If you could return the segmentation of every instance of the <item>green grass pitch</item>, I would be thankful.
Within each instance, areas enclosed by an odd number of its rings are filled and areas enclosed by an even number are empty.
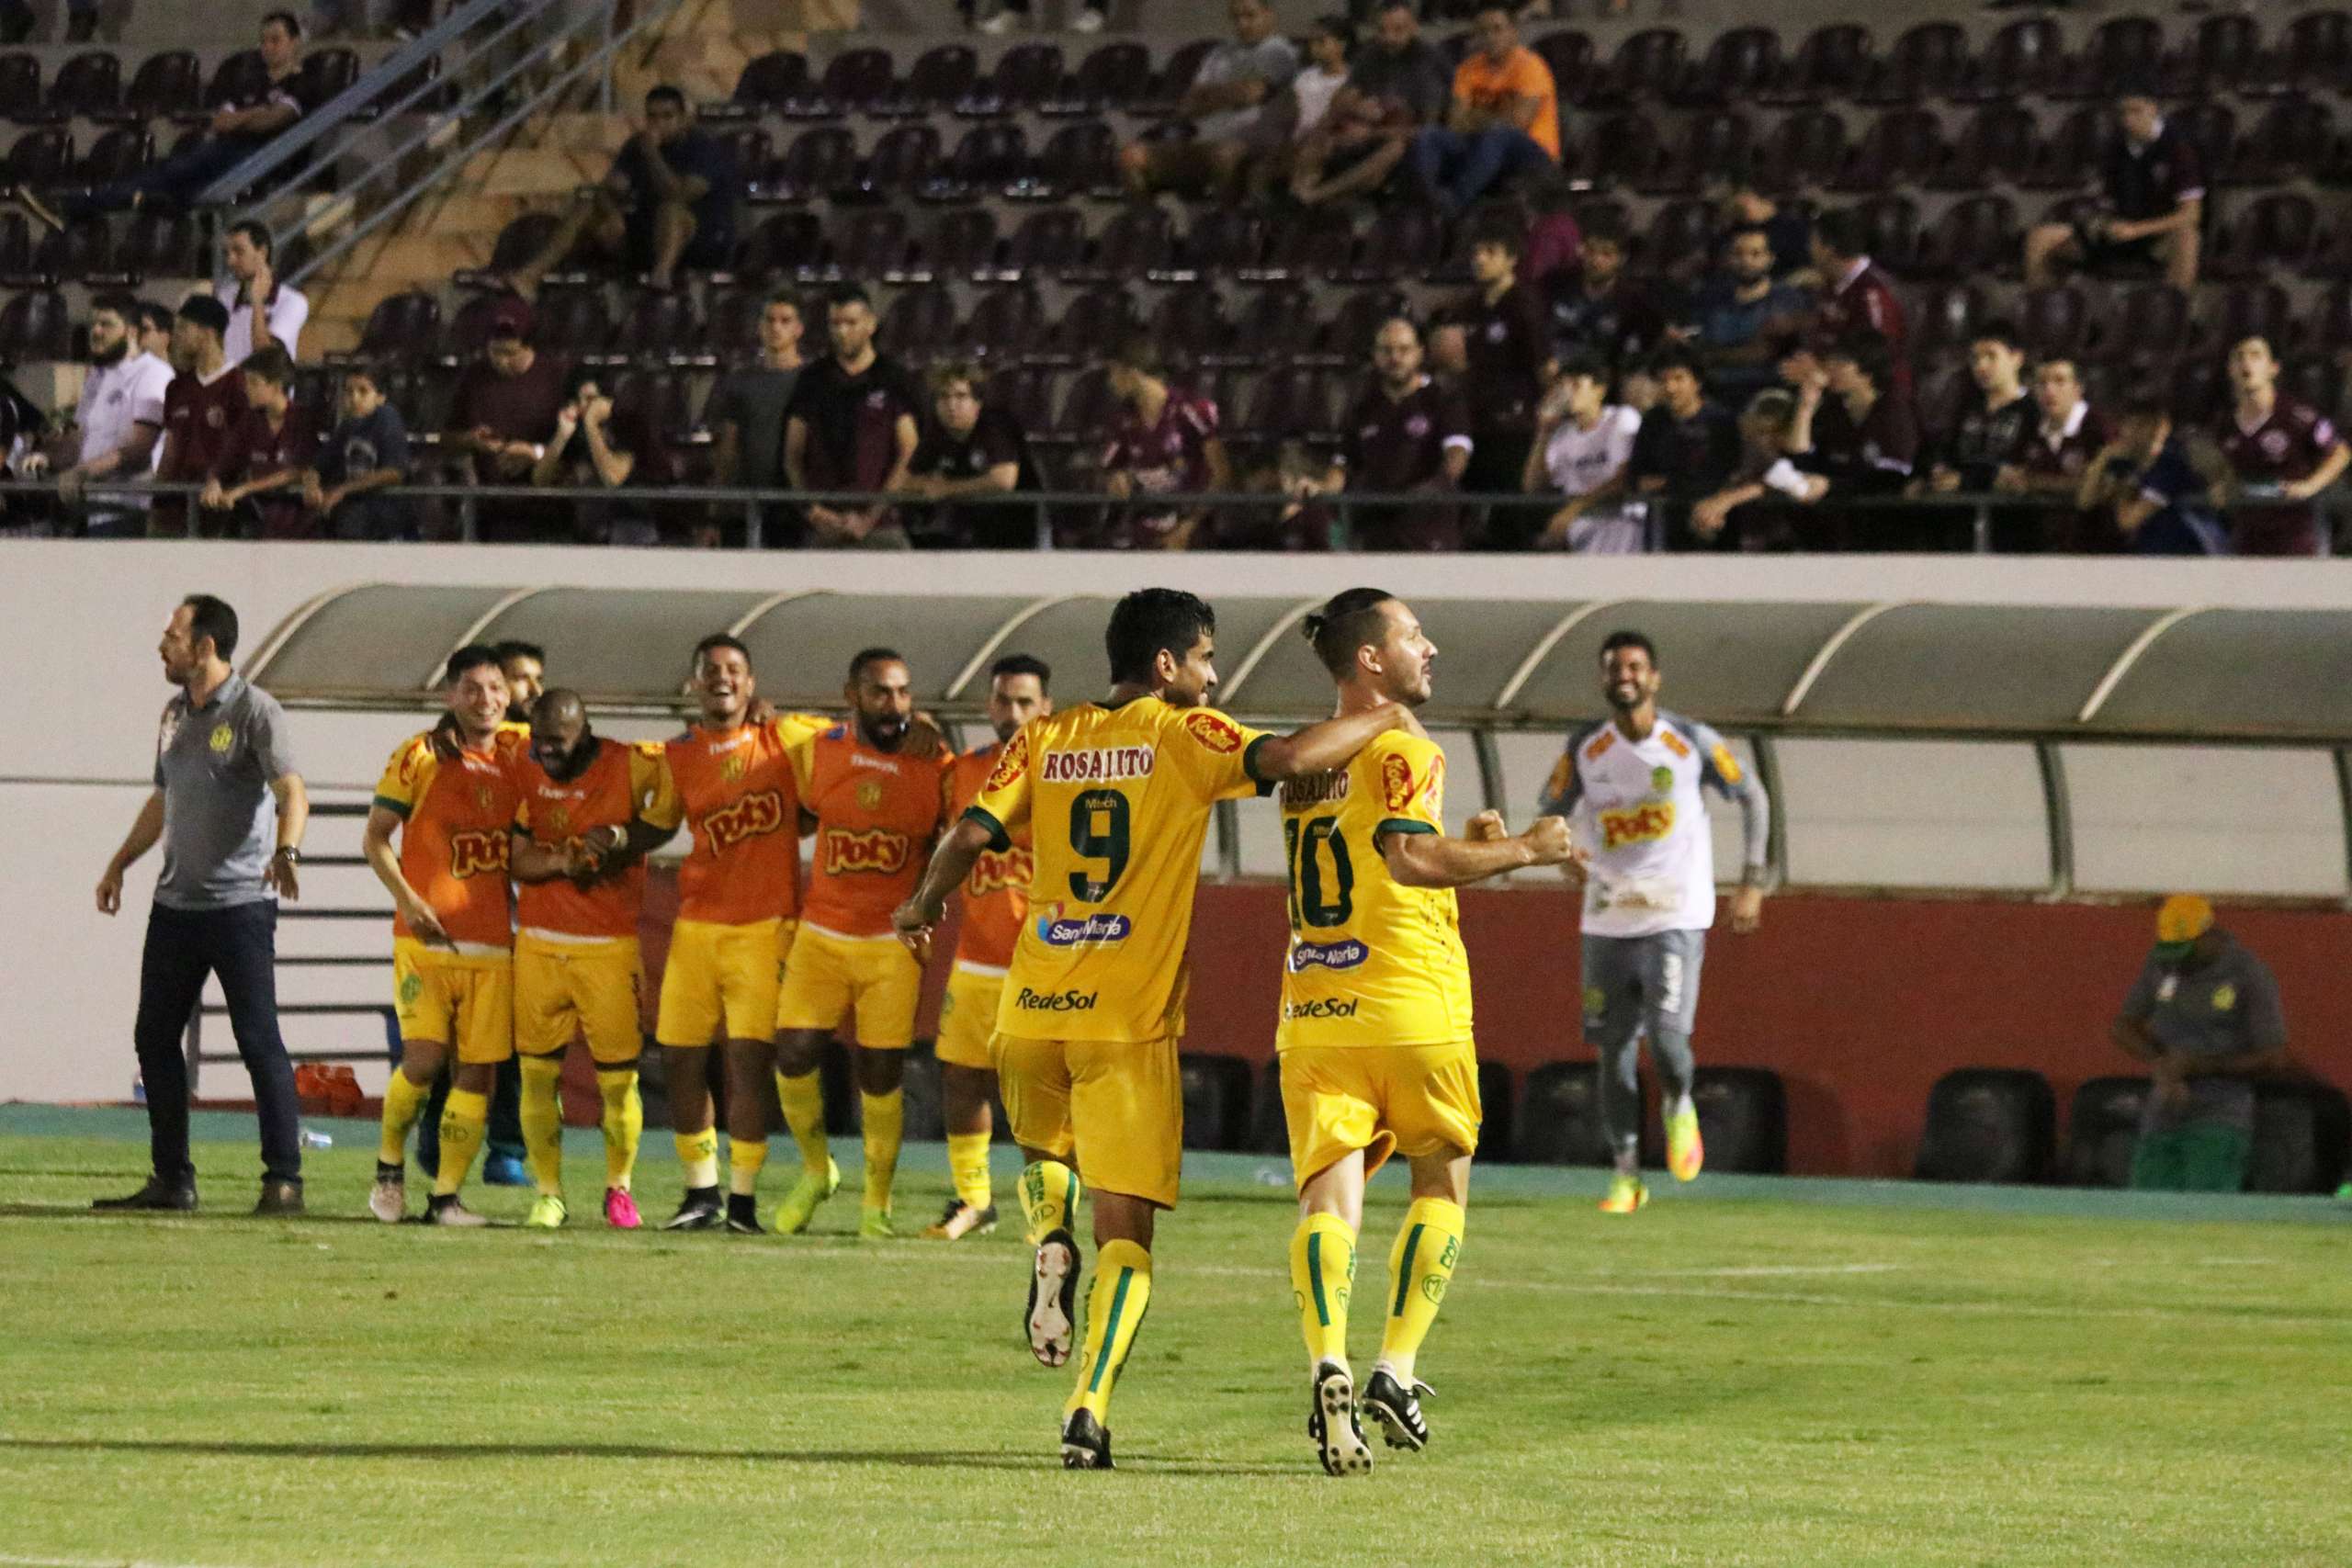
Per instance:
[[[0,1563],[281,1565],[887,1563],[1867,1564],[2331,1564],[2352,1562],[2352,1213],[2324,1200],[2195,1200],[1708,1178],[1627,1221],[1596,1214],[1594,1173],[1490,1168],[1476,1178],[1462,1269],[1422,1361],[1436,1441],[1422,1457],[1382,1456],[1368,1482],[1323,1477],[1305,1436],[1306,1370],[1283,1263],[1294,1206],[1250,1156],[1197,1158],[1182,1208],[1162,1224],[1153,1309],[1113,1411],[1117,1473],[1063,1472],[1055,1440],[1066,1376],[1036,1368],[1016,1336],[1025,1266],[1015,1226],[959,1245],[856,1242],[854,1178],[806,1239],[617,1235],[600,1223],[596,1138],[571,1136],[572,1226],[557,1235],[381,1227],[362,1215],[373,1127],[330,1122],[336,1147],[312,1156],[307,1221],[256,1222],[251,1119],[198,1117],[204,1214],[188,1219],[91,1218],[88,1198],[135,1184],[145,1160],[137,1114],[8,1108],[0,1123]],[[1401,1184],[1384,1175],[1366,1224],[1353,1349],[1368,1368]],[[900,1224],[927,1221],[945,1190],[941,1152],[914,1147],[900,1173]],[[638,1190],[657,1224],[677,1193],[665,1135],[650,1132]],[[477,1191],[494,1218],[519,1220],[526,1193]]]

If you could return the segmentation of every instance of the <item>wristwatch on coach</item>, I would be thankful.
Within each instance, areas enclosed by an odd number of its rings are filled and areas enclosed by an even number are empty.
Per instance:
[[[301,862],[301,852],[299,846],[291,844],[279,845],[274,852],[274,858],[282,860],[290,864],[299,865]]]

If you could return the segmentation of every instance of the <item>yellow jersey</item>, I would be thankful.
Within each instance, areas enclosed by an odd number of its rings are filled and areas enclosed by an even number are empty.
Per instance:
[[[1026,825],[1034,858],[1028,912],[1013,951],[999,1011],[998,1032],[1030,1039],[1143,1042],[1181,1034],[1185,987],[1185,958],[1203,843],[1216,802],[1258,793],[1252,762],[1265,736],[1213,709],[1176,707],[1145,695],[1113,707],[1088,703],[1033,720],[1008,743],[967,815],[993,831],[993,849],[1005,853]]]
[[[1284,972],[1277,1050],[1301,1045],[1439,1045],[1472,1038],[1472,989],[1454,890],[1409,887],[1396,882],[1385,864],[1381,843],[1391,833],[1442,833],[1445,756],[1434,741],[1392,730],[1373,741],[1343,770],[1287,781],[1281,788],[1281,810],[1288,873],[1290,936]]]

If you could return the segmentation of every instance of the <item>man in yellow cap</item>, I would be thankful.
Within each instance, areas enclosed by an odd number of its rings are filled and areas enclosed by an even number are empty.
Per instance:
[[[2285,1063],[2286,1031],[2277,983],[2267,966],[2216,924],[2212,906],[2202,897],[2182,894],[2166,898],[2158,910],[2156,942],[2110,1032],[2119,1048],[2149,1065],[2151,1077],[2130,1176],[2133,1189],[2231,1192],[2243,1188],[2252,1145],[2255,1098],[2248,1076],[2276,1069]]]

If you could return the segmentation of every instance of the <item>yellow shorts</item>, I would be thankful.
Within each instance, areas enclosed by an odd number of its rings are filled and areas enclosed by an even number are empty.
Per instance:
[[[720,1038],[765,1042],[772,1034],[790,924],[779,919],[734,926],[682,919],[673,923],[659,999],[656,1038],[665,1046],[703,1047]]]
[[[621,1064],[635,1060],[642,1052],[641,1008],[642,971],[639,942],[634,937],[573,942],[544,940],[526,931],[518,935],[514,962],[514,1045],[525,1055],[560,1055],[577,1035],[583,1033],[592,1055],[599,1064]]]
[[[511,954],[474,955],[429,947],[411,937],[394,941],[396,1016],[403,1042],[455,1045],[458,1063],[494,1064],[507,1060],[514,1052],[514,969]]]
[[[1365,1150],[1367,1177],[1395,1151],[1411,1159],[1453,1150],[1474,1155],[1482,1117],[1475,1045],[1467,1041],[1443,1045],[1295,1046],[1281,1054],[1281,1084],[1295,1182],[1300,1186],[1353,1151]]]
[[[939,1063],[978,1069],[992,1069],[989,1049],[1005,979],[1003,972],[971,971],[959,964],[951,974],[943,1002],[934,1053]]]
[[[1181,1169],[1183,1103],[1176,1040],[1172,1037],[1146,1042],[1046,1041],[999,1033],[989,1045],[1013,1138],[1021,1145],[1067,1161],[1075,1149],[1080,1178],[1091,1188],[1138,1197],[1168,1209],[1176,1204]]]
[[[855,1043],[871,1048],[902,1050],[912,1043],[922,976],[922,966],[896,937],[864,939],[843,937],[820,928],[803,925],[793,939],[775,1013],[775,1030],[834,1030],[854,1014]]]

